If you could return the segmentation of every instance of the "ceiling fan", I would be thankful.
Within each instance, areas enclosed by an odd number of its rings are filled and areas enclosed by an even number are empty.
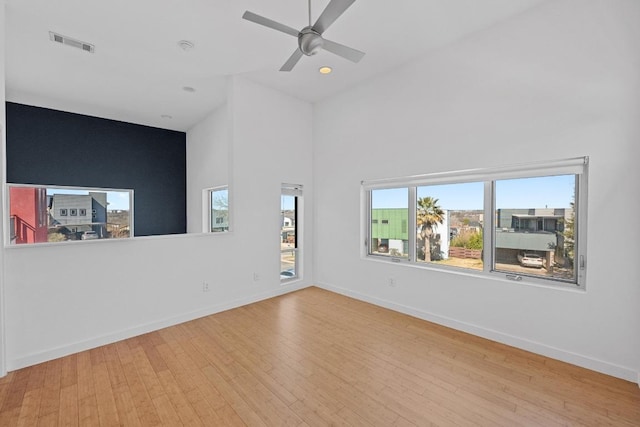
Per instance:
[[[299,31],[286,25],[277,22],[246,10],[241,18],[282,32],[298,38],[298,47],[290,57],[280,69],[280,71],[291,71],[303,55],[311,56],[323,49],[356,63],[361,60],[365,53],[332,41],[323,38],[322,35],[335,20],[339,17],[353,4],[355,0],[331,0],[318,19],[312,26],[311,22],[311,0],[309,0],[309,25]]]

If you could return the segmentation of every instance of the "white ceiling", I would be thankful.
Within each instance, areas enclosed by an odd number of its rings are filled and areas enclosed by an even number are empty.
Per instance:
[[[323,34],[326,38],[366,52],[364,59],[356,65],[325,51],[313,57],[303,57],[293,71],[288,73],[277,71],[297,47],[297,39],[240,18],[248,10],[300,30],[308,21],[307,0],[54,0],[6,0],[6,100],[176,130],[185,131],[225,101],[227,76],[238,75],[310,102],[318,101],[425,54],[497,23],[546,0],[358,0]],[[95,53],[91,54],[49,41],[49,30],[95,45]],[[312,0],[312,20],[316,19],[330,0]],[[181,40],[193,41],[195,48],[187,53],[176,44]],[[331,65],[335,71],[326,77],[316,71],[322,65]],[[197,90],[191,93],[183,90],[186,85]]]

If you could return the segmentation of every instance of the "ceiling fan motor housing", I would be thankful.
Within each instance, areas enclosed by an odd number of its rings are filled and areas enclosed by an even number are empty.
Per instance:
[[[315,31],[310,27],[306,27],[302,29],[298,37],[298,42],[300,50],[307,56],[311,56],[316,54],[322,49],[323,45],[323,39],[319,33]]]

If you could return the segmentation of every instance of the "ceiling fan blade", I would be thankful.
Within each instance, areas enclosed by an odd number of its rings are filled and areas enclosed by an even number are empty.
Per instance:
[[[244,19],[279,31],[293,36],[298,38],[299,31],[286,25],[277,22],[246,10],[242,17]]]
[[[313,26],[313,30],[321,34],[328,29],[329,26],[341,15],[345,12],[347,8],[353,4],[355,0],[331,0],[331,1],[324,10],[316,22]]]
[[[365,53],[360,51],[343,45],[323,38],[323,49],[342,57],[355,63],[359,62],[363,58]]]
[[[292,55],[290,57],[280,69],[280,71],[285,71],[287,72],[292,70],[293,68],[301,58],[303,55],[302,51],[299,50],[301,49],[296,49]]]

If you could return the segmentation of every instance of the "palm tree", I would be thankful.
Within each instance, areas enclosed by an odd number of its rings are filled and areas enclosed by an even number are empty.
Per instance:
[[[438,204],[438,199],[428,196],[417,199],[417,213],[416,217],[418,226],[420,230],[420,236],[424,241],[424,260],[428,262],[431,261],[431,238],[432,240],[434,225],[443,223],[445,213]]]

